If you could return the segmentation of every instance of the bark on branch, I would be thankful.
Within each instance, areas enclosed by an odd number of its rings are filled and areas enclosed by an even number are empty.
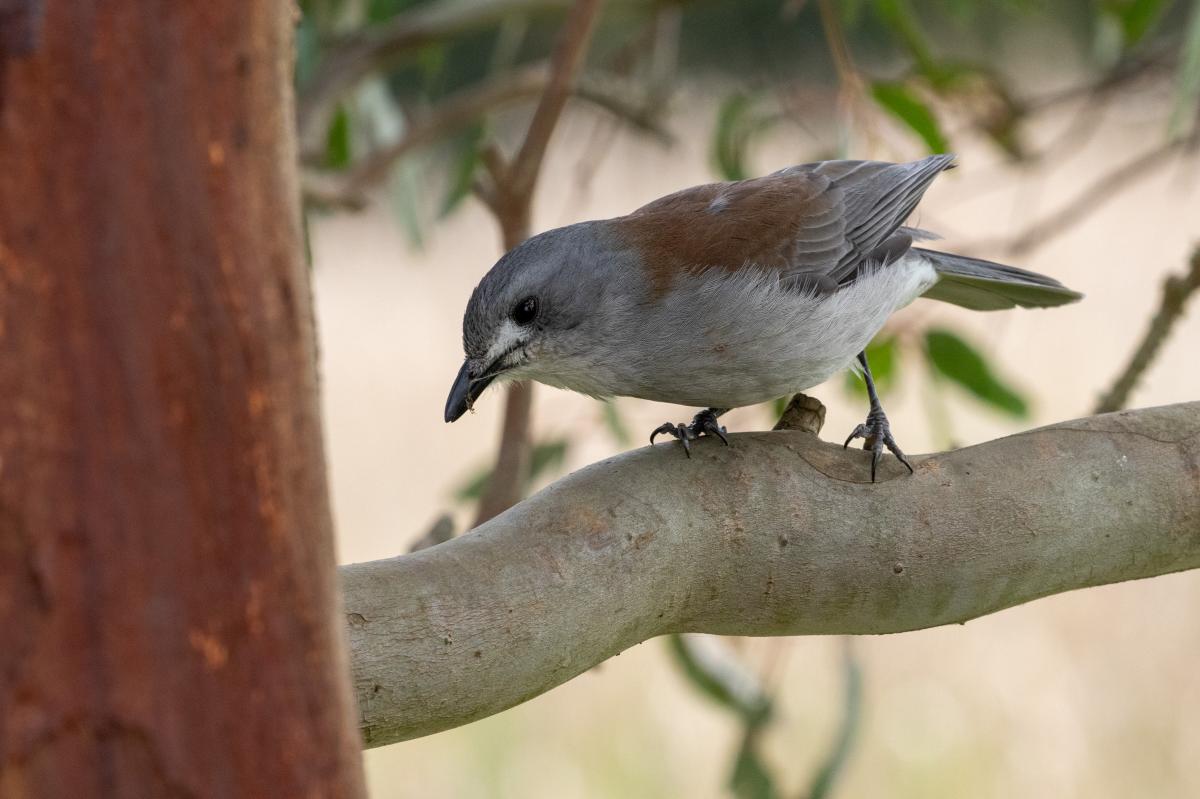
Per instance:
[[[889,458],[879,485],[866,484],[868,456],[792,431],[731,436],[732,447],[702,441],[689,461],[670,445],[632,451],[572,474],[459,539],[400,558],[342,567],[342,575],[362,733],[369,748],[428,734],[488,716],[551,689],[631,645],[663,633],[688,631],[743,635],[858,634],[890,633],[960,622],[1057,592],[1200,567],[1200,403],[1188,403],[1067,422],[956,451],[925,456],[912,477]]]

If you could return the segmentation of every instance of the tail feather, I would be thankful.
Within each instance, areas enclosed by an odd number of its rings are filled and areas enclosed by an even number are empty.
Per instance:
[[[913,252],[922,255],[932,263],[941,279],[922,296],[977,310],[998,310],[1016,307],[1039,308],[1058,306],[1079,300],[1083,295],[1066,287],[1058,281],[1047,276],[1014,267],[979,259],[920,248],[913,248]]]

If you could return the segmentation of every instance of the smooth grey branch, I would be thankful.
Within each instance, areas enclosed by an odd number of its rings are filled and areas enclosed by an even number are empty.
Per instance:
[[[581,469],[460,538],[403,557],[342,567],[342,575],[361,728],[368,748],[429,734],[491,715],[540,694],[637,643],[673,631],[740,635],[865,634],[890,633],[964,621],[1057,592],[1200,567],[1200,402],[1074,420],[963,449],[919,458],[914,476],[889,459],[879,484],[868,484],[868,454],[821,442],[810,434],[790,431],[733,435],[730,448],[702,440],[689,461],[671,444],[636,450]]]

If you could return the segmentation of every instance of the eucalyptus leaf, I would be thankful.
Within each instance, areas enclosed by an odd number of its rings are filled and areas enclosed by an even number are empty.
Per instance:
[[[976,349],[956,334],[944,329],[931,329],[925,333],[925,352],[928,360],[935,373],[957,384],[985,404],[1018,418],[1028,417],[1028,403],[1020,393],[1001,380],[993,371],[984,356]]]
[[[667,637],[667,642],[674,660],[690,683],[702,693],[739,716],[747,727],[759,727],[770,719],[772,709],[770,700],[737,662],[723,662],[699,649],[693,641],[681,634],[674,634]]]
[[[350,119],[349,114],[344,107],[339,107],[331,122],[326,137],[325,158],[326,166],[331,169],[344,169],[351,162]]]
[[[758,753],[756,729],[748,728],[744,733],[742,742],[735,760],[730,782],[731,793],[739,799],[775,799],[779,796],[773,777]]]
[[[875,82],[872,87],[872,96],[880,106],[904,124],[921,138],[931,154],[944,153],[949,150],[948,142],[941,129],[936,117],[930,108],[904,84],[889,82]]]
[[[1170,3],[1165,0],[1108,0],[1104,5],[1104,10],[1118,22],[1125,48],[1131,48],[1139,43],[1154,27]]]
[[[525,491],[539,477],[556,471],[561,468],[569,448],[569,442],[565,439],[555,439],[534,445],[530,455],[530,466]],[[471,502],[479,500],[485,493],[493,471],[491,466],[478,471],[457,488],[454,493],[455,499],[461,502]]]
[[[765,114],[756,108],[756,100],[754,96],[742,93],[735,93],[724,100],[718,110],[712,150],[713,162],[719,176],[724,180],[743,180],[749,176],[745,161],[748,146],[752,138],[772,126],[777,120],[778,116]]]
[[[806,799],[828,799],[838,778],[843,771],[855,744],[861,723],[863,684],[862,671],[855,653],[853,639],[846,639],[843,660],[843,680],[844,684],[842,721],[829,753],[815,775]]]

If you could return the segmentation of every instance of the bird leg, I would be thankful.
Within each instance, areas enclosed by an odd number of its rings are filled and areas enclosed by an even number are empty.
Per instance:
[[[872,484],[876,481],[876,469],[882,457],[885,445],[913,474],[913,467],[892,436],[888,420],[881,406],[864,350],[858,354],[858,359],[863,368],[870,404],[870,409],[865,423],[859,424],[845,441],[844,449],[856,438],[864,438],[863,449],[872,452],[871,473]]]
[[[691,442],[703,435],[713,435],[721,439],[727,447],[729,444],[724,427],[720,426],[717,420],[728,409],[709,408],[697,413],[690,424],[663,423],[651,433],[650,442],[653,446],[656,437],[661,434],[671,436],[682,442],[686,456],[691,458]]]

